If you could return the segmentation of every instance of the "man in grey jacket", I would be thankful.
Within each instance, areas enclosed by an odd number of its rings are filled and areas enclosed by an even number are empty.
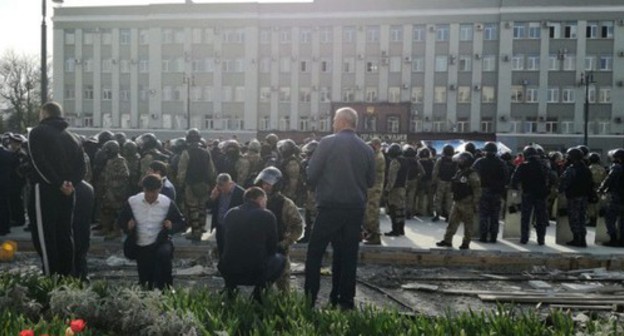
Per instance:
[[[357,126],[358,116],[356,111],[349,107],[338,109],[335,114],[333,126],[335,134],[324,137],[319,144],[307,168],[308,183],[315,188],[318,213],[311,236],[307,252],[304,291],[314,306],[320,285],[320,270],[323,254],[331,241],[333,249],[332,274],[332,289],[329,302],[344,309],[354,309],[357,256],[367,197],[367,189],[374,185],[375,175],[374,151],[354,133]]]

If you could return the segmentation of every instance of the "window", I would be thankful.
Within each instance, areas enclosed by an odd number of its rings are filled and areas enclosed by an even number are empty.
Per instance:
[[[523,103],[524,101],[524,87],[522,86],[512,86],[511,91],[511,102],[514,103]]]
[[[570,134],[574,132],[574,122],[572,121],[562,121],[561,124],[561,133],[564,134]]]
[[[121,60],[120,61],[120,72],[123,73],[130,73],[130,61],[127,59],[123,59]]]
[[[173,99],[176,101],[182,101],[184,96],[186,96],[186,86],[183,86],[179,85],[181,86],[176,86],[173,92],[174,96]],[[230,96],[230,100],[231,102],[231,98]]]
[[[270,127],[270,118],[267,116],[263,116],[265,117],[259,118],[259,129],[262,130],[268,130]]]
[[[327,44],[332,43],[333,39],[333,31],[329,28],[325,27],[327,28],[324,28],[320,29],[319,33],[319,37],[320,43],[325,44]]]
[[[191,89],[190,95],[193,102],[197,102],[202,100],[202,94],[203,88],[199,86],[192,86]]]
[[[184,43],[185,37],[185,33],[183,29],[175,29],[174,32],[174,41],[176,44],[180,44]]]
[[[68,45],[74,45],[75,43],[75,34],[73,30],[69,31],[65,31],[64,38],[65,44]]]
[[[584,70],[587,71],[592,71],[596,70],[596,56],[587,56],[585,57],[585,61]]]
[[[268,57],[264,57],[260,59],[259,66],[259,72],[262,73],[269,73],[271,69],[271,59]]]
[[[472,70],[472,56],[470,55],[460,55],[459,58],[459,67],[458,71],[467,72]]]
[[[112,59],[105,59],[103,60],[102,61],[102,72],[105,73],[110,73],[112,70]]]
[[[496,102],[495,89],[493,86],[483,86],[481,90],[481,97],[482,103],[494,103]]]
[[[422,132],[422,121],[413,117],[412,117],[410,121],[410,131],[413,132]]]
[[[472,41],[473,39],[473,25],[471,24],[463,24],[461,25],[460,26],[460,35],[459,37],[460,41]]]
[[[375,43],[379,42],[380,28],[377,26],[370,26],[366,28],[366,42],[371,43]]]
[[[260,87],[259,94],[259,101],[263,103],[267,103],[270,102],[271,96],[271,88],[269,87]]]
[[[343,58],[343,73],[354,73],[355,69],[355,60],[353,57]]]
[[[577,23],[575,22],[566,22],[564,28],[564,38],[572,39],[576,39],[577,37]]]
[[[289,116],[285,116],[279,119],[279,130],[280,130],[284,131],[289,129],[290,127],[290,118]]]
[[[594,39],[598,37],[598,23],[596,22],[587,22],[586,31],[586,38],[590,39]]]
[[[368,60],[366,63],[366,72],[369,73],[377,73],[378,71],[378,65],[376,60]]]
[[[562,102],[565,103],[574,103],[575,101],[575,89],[573,88],[563,88],[562,93]]]
[[[423,42],[425,39],[425,26],[419,25],[413,27],[413,33],[412,38],[413,42]]]
[[[173,29],[168,28],[162,30],[162,36],[161,34],[163,44],[169,44],[173,43],[173,38],[174,32],[173,34]]]
[[[412,58],[412,72],[424,72],[424,58],[420,57],[414,57],[416,58]]]
[[[280,59],[280,72],[283,73],[290,73],[291,61],[289,57],[283,57],[281,58]]]
[[[149,43],[149,30],[147,29],[140,29],[139,32],[139,44],[144,45],[150,44]]]
[[[93,127],[93,117],[91,116],[87,116],[83,117],[83,127]]]
[[[214,91],[212,86],[204,86],[203,89],[203,100],[208,102],[212,102],[214,99]]]
[[[527,58],[526,70],[533,71],[539,71],[540,65],[540,56],[538,55],[528,55]]]
[[[392,72],[401,72],[401,70],[402,60],[400,56],[394,56],[389,58],[389,71]]]
[[[300,63],[299,69],[301,73],[305,73],[309,72],[309,61],[305,60],[301,60]]]
[[[191,62],[191,66],[192,72],[205,72],[205,60],[203,59],[193,59]]]
[[[147,101],[148,99],[148,90],[145,86],[141,86],[140,84],[139,89],[139,100],[143,102]]]
[[[307,131],[309,127],[309,122],[307,117],[302,117],[304,118],[299,119],[299,131]]]
[[[102,100],[103,100],[107,101],[112,100],[112,90],[108,87],[104,87],[102,90]]]
[[[550,54],[549,57],[549,71],[559,71],[561,68],[561,63],[558,57],[558,55],[554,54]]]
[[[309,103],[311,99],[311,91],[309,87],[301,87],[299,90],[299,102],[304,103]]]
[[[566,71],[574,71],[576,68],[576,55],[574,54],[566,54],[563,61],[563,70]]]
[[[436,40],[437,42],[441,42],[448,41],[449,39],[449,25],[437,25],[436,28]]]
[[[516,39],[522,39],[526,38],[525,25],[525,23],[514,23],[513,30],[513,38]]]
[[[537,121],[533,120],[528,120],[524,122],[524,132],[527,133],[533,133],[537,132]]]
[[[446,86],[437,86],[435,87],[434,88],[434,103],[442,104],[447,102],[447,90]]]
[[[600,88],[599,95],[599,103],[606,104],[610,104],[611,102],[611,88]]]
[[[355,93],[354,89],[350,88],[344,88],[342,91],[342,101],[345,102],[353,102],[355,99]]]
[[[130,30],[128,29],[121,29],[120,32],[120,44],[123,45],[129,45],[131,41],[131,37]]]
[[[282,44],[286,44],[291,42],[291,33],[289,29],[282,29],[279,33],[279,42]]]
[[[525,70],[524,69],[524,55],[513,55],[512,60],[512,70],[517,71]]]
[[[74,72],[75,70],[76,59],[72,58],[69,58],[65,60],[65,72]]]
[[[600,56],[600,66],[599,70],[602,71],[610,71],[612,70],[613,58],[612,56]]]
[[[436,120],[432,123],[433,128],[432,129],[433,132],[444,132],[445,130],[445,125],[446,123],[444,121]]]
[[[435,57],[435,71],[438,72],[446,72],[448,68],[448,56],[444,55],[439,55]]]
[[[411,102],[414,103],[423,103],[424,95],[424,91],[422,86],[413,86],[411,90]]]
[[[377,130],[376,124],[377,120],[378,119],[374,116],[365,116],[364,119],[364,130],[367,131],[372,132],[376,132]]]
[[[391,116],[387,118],[387,132],[392,133],[399,133],[400,129],[400,121],[399,117],[395,116]]]
[[[111,30],[105,30],[102,34],[102,44],[107,45],[111,45],[112,43],[112,33],[109,31]]]
[[[331,121],[329,117],[323,117],[319,119],[319,130],[323,132],[329,131],[330,129]]]
[[[89,31],[86,31],[83,36],[84,44],[87,45],[92,45],[93,43],[93,33]]]
[[[302,44],[310,44],[311,42],[311,31],[308,29],[302,29],[300,32],[300,37],[299,42]]]
[[[547,102],[550,103],[559,103],[560,99],[560,91],[558,87],[549,87],[547,93]]]
[[[171,67],[170,64],[171,63],[170,60],[166,59],[163,59],[162,62],[162,71],[163,73],[167,73],[171,71],[170,68]]]
[[[230,86],[223,86],[222,89],[222,101],[225,102],[232,102],[233,98],[233,88]]]
[[[323,103],[327,103],[331,102],[331,88],[327,87],[321,87],[319,93],[320,91],[320,102]]]
[[[484,55],[482,59],[482,71],[485,72],[489,72],[496,71],[496,61],[497,59],[495,55]]]
[[[142,73],[148,73],[149,71],[149,60],[145,59],[140,59],[139,62],[139,72]]]
[[[611,123],[607,121],[599,121],[598,124],[598,134],[609,134],[610,132]]]
[[[547,120],[545,123],[545,131],[548,133],[558,133],[558,125],[559,123],[555,120]]]
[[[205,64],[204,67],[206,72],[214,72],[215,68],[215,59],[213,58],[207,58],[204,60]]]
[[[321,73],[331,73],[332,71],[332,61],[328,59],[323,59],[325,60],[321,60],[320,65],[320,69]]]
[[[484,25],[484,40],[490,40],[488,41],[497,40],[498,38],[498,28],[497,24],[493,23],[489,23]]]
[[[540,39],[541,35],[541,24],[538,22],[530,22],[528,28],[528,38],[531,39]]]
[[[471,87],[469,86],[459,86],[457,92],[457,102],[460,103],[470,103],[471,101]]]
[[[561,23],[554,23],[552,22],[548,24],[549,32],[549,37],[552,39],[557,39],[561,38]]]
[[[480,124],[481,126],[481,132],[484,133],[493,133],[493,122],[490,120],[482,120]]]
[[[243,86],[236,86],[234,89],[234,101],[237,102],[244,102],[245,100],[245,87]]]
[[[388,90],[388,102],[393,103],[399,103],[401,99],[401,88],[399,87],[389,87]]]
[[[94,99],[94,95],[93,86],[91,85],[86,85],[84,89],[84,99],[88,100],[92,100]]]
[[[378,91],[376,87],[367,87],[365,91],[365,101],[368,102],[376,102],[378,98]]]
[[[343,43],[346,43],[351,44],[355,42],[356,35],[356,31],[355,27],[344,27],[343,30]]]
[[[64,87],[64,99],[68,100],[72,100],[75,99],[75,86],[72,84],[67,85],[67,83]]]
[[[454,128],[454,132],[455,131],[459,133],[465,133],[469,131],[469,121],[465,120],[458,120],[456,124],[455,122]]]
[[[589,104],[590,103],[595,103],[596,101],[596,86],[594,85],[590,85],[588,88],[587,96]]]
[[[290,102],[291,96],[291,94],[290,87],[280,87],[279,90],[279,101],[284,103],[289,102]]]
[[[525,102],[528,103],[537,103],[538,101],[538,88],[536,87],[527,87],[526,89],[525,98],[526,96]]]
[[[270,43],[271,35],[271,33],[269,29],[261,29],[259,35],[261,45],[262,44],[266,44]]]
[[[228,29],[223,31],[223,43],[236,44],[240,44],[244,43],[244,30],[242,29]]]
[[[89,58],[84,60],[84,66],[83,68],[84,72],[93,72],[94,64],[94,62],[92,58]]]
[[[192,43],[195,44],[201,44],[203,40],[203,29],[201,28],[193,28],[192,31]]]
[[[403,28],[400,26],[391,26],[390,29],[390,42],[396,42],[394,43],[403,42]]]
[[[601,38],[613,38],[614,34],[614,25],[613,21],[603,21],[605,22],[601,22]]]

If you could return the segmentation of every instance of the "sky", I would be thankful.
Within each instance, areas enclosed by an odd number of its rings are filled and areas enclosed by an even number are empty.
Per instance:
[[[39,0],[0,0],[0,31],[4,32],[0,38],[0,55],[3,55],[7,50],[12,50],[19,54],[35,55],[39,55],[40,51],[41,36],[42,2]],[[126,5],[137,5],[153,3],[184,3],[186,0],[64,0],[62,6],[66,7],[71,6],[103,6]],[[195,3],[224,2],[309,2],[312,0],[221,0],[217,1],[209,0],[194,0]],[[51,55],[52,45],[51,40],[52,34],[51,30],[52,24],[49,18],[52,16],[54,7],[59,6],[50,0],[46,0],[47,4],[48,18],[47,22],[48,30],[48,55]]]

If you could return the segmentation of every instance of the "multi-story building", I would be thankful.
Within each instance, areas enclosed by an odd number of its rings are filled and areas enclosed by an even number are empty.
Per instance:
[[[384,115],[382,107],[367,116],[367,131],[426,133],[436,132],[493,133],[516,148],[529,141],[539,141],[554,147],[579,143],[582,139],[586,92],[589,103],[589,132],[593,147],[622,146],[624,107],[624,4],[618,0],[549,0],[453,0],[435,1],[413,0],[317,0],[311,3],[238,4],[185,4],[108,7],[78,7],[56,8],[54,16],[54,98],[62,102],[74,126],[132,129],[185,129],[189,126],[210,130],[249,131],[331,131],[331,103],[409,104],[408,115],[397,119]]]

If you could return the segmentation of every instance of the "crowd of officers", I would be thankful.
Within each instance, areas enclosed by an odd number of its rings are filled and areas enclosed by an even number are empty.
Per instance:
[[[468,142],[461,153],[450,145],[444,146],[439,156],[435,149],[422,144],[387,144],[376,138],[368,142],[375,152],[376,170],[375,184],[369,191],[362,236],[365,244],[381,245],[381,233],[379,229],[379,208],[384,207],[391,220],[392,228],[385,236],[404,236],[406,220],[416,216],[430,216],[434,222],[444,219],[449,223],[444,238],[436,244],[441,247],[452,247],[452,239],[460,224],[464,223],[464,238],[460,249],[468,249],[473,235],[472,222],[479,220],[478,241],[485,243],[496,243],[503,206],[509,189],[518,189],[521,194],[521,244],[528,244],[531,224],[536,228],[537,244],[543,245],[547,222],[561,214],[554,208],[561,193],[567,200],[567,214],[574,239],[567,245],[585,247],[586,225],[595,226],[599,215],[604,214],[610,240],[604,245],[624,248],[624,226],[621,221],[624,208],[624,178],[622,172],[624,149],[619,148],[608,152],[609,167],[605,168],[599,153],[590,153],[586,146],[573,147],[564,152],[546,152],[538,144],[531,144],[515,157],[507,152],[500,152],[496,143],[488,141],[482,149]],[[174,200],[187,219],[190,229],[185,238],[198,242],[204,233],[208,207],[217,187],[217,175],[227,174],[236,185],[245,189],[259,185],[267,194],[267,208],[276,215],[278,230],[278,250],[288,256],[289,245],[308,242],[316,214],[314,190],[306,185],[306,166],[319,143],[312,138],[301,144],[269,134],[264,139],[241,143],[234,138],[223,141],[208,141],[201,137],[199,130],[190,128],[184,137],[161,141],[152,133],[146,133],[131,140],[123,133],[102,132],[91,138],[81,137],[88,169],[84,180],[93,185],[95,191],[94,230],[107,239],[116,239],[123,234],[115,222],[122,207],[129,197],[141,191],[142,176],[156,173],[162,180],[162,193]],[[4,134],[0,151],[1,174],[0,179],[0,235],[9,233],[11,226],[25,225],[23,201],[30,172],[26,137],[19,134]],[[288,281],[277,282],[283,288],[288,288]],[[298,208],[304,208],[304,217],[299,215]]]

